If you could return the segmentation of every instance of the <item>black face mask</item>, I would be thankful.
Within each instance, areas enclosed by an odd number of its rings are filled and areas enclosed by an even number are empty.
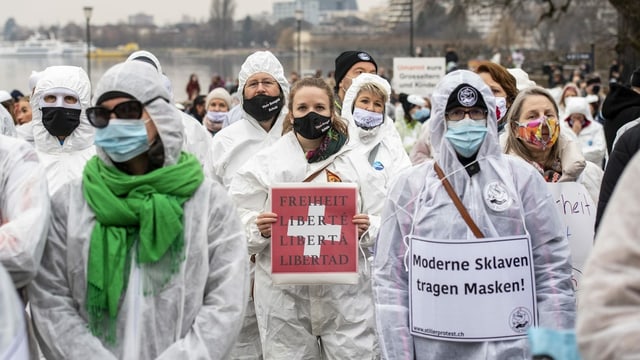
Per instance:
[[[282,96],[270,96],[261,94],[249,99],[243,99],[243,108],[246,113],[253,117],[258,121],[266,121],[274,119],[280,112],[283,106],[283,100]]]
[[[594,94],[598,94],[600,90],[600,85],[594,85],[592,88],[593,95]]]
[[[164,164],[165,156],[163,142],[158,134],[150,145],[147,152],[149,160],[153,169],[161,168]]]
[[[294,118],[293,125],[294,131],[307,139],[317,139],[325,135],[331,127],[331,117],[321,115],[315,112],[308,112],[305,116],[298,118]]]
[[[61,107],[42,107],[42,121],[45,128],[52,136],[68,136],[79,126],[81,110],[79,109],[72,109]]]

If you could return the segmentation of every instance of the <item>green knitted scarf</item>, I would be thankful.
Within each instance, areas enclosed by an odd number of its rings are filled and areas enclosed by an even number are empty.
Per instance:
[[[114,167],[105,165],[97,156],[88,161],[83,172],[83,195],[95,215],[96,221],[91,235],[88,260],[86,305],[89,316],[89,327],[94,335],[106,338],[110,343],[115,341],[115,327],[120,299],[126,288],[130,267],[130,253],[132,246],[136,246],[137,264],[158,265],[163,275],[158,284],[152,284],[157,289],[162,288],[179,269],[184,258],[183,217],[183,204],[193,195],[204,179],[201,165],[194,156],[183,152],[177,164],[160,168],[143,175],[129,175]]]

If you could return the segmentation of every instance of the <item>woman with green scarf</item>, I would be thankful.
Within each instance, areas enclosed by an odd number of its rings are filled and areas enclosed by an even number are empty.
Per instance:
[[[50,359],[165,359],[192,358],[225,359],[232,347],[239,331],[247,295],[246,287],[237,285],[247,283],[246,246],[242,228],[231,200],[221,186],[204,178],[201,165],[194,156],[182,150],[183,132],[180,113],[169,101],[169,96],[157,71],[149,64],[134,61],[118,64],[107,71],[98,83],[94,99],[95,106],[86,110],[89,121],[96,129],[97,156],[87,162],[81,181],[67,183],[52,198],[53,217],[40,271],[30,289],[33,318],[43,354]]]
[[[240,169],[231,182],[230,192],[239,208],[242,220],[248,232],[249,254],[254,256],[256,265],[254,299],[264,359],[376,359],[373,304],[369,277],[364,269],[366,260],[359,254],[359,276],[356,284],[348,285],[335,284],[321,285],[274,285],[271,276],[271,225],[277,221],[277,214],[269,211],[269,189],[273,184],[310,182],[317,184],[332,182],[344,182],[357,183],[361,181],[347,157],[352,151],[348,142],[347,122],[335,114],[333,92],[321,78],[305,78],[296,82],[291,89],[288,104],[289,110],[283,126],[283,136],[272,145],[260,151]],[[369,242],[369,215],[360,213],[350,219],[357,227],[360,244]],[[362,204],[360,200],[356,212],[361,212]]]

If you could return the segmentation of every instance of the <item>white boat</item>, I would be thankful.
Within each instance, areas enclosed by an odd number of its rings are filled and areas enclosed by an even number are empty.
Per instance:
[[[30,36],[27,40],[14,42],[8,42],[0,43],[0,56],[4,57],[15,56],[28,56],[32,57],[39,56],[67,56],[80,55],[84,56],[86,53],[86,44],[79,42],[70,43],[60,41],[54,37],[46,38],[41,34],[37,33]]]

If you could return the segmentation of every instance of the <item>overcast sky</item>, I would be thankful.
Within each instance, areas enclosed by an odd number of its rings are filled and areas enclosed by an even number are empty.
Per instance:
[[[142,12],[153,15],[156,25],[164,25],[182,20],[184,14],[200,21],[208,18],[211,0],[17,0],[5,5],[0,13],[0,26],[3,26],[8,18],[13,17],[19,25],[31,26],[48,25],[64,25],[71,21],[84,24],[85,20],[82,8],[86,6],[93,6],[92,24],[116,23],[127,20],[127,16]],[[266,11],[271,12],[272,5],[276,0],[236,0],[236,18],[240,19],[247,15],[256,14]],[[388,4],[389,0],[357,0],[360,9],[365,11],[376,6],[382,6]]]

